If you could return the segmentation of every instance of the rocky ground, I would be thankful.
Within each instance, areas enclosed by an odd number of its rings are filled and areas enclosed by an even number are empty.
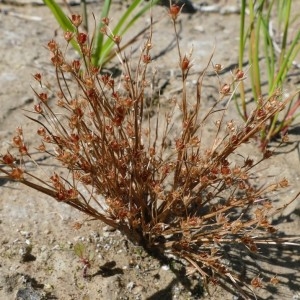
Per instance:
[[[148,255],[139,247],[132,245],[118,232],[98,222],[90,221],[83,215],[64,205],[26,188],[17,183],[0,180],[0,299],[91,299],[161,299],[238,299],[238,293],[230,293],[212,285],[209,296],[196,277],[189,280],[175,276],[168,265],[162,265]],[[0,87],[0,153],[9,147],[10,139],[16,127],[21,125],[29,142],[34,144],[36,137],[35,128],[24,116],[24,110],[31,108],[35,100],[33,91],[30,87],[33,83],[32,73],[40,72],[51,76],[53,72],[45,46],[50,39],[61,33],[57,24],[47,8],[31,1],[0,1]],[[180,33],[183,50],[188,53],[193,48],[194,66],[191,72],[195,74],[203,69],[215,45],[213,62],[233,69],[237,61],[239,28],[239,16],[236,12],[237,1],[206,1],[215,8],[208,12],[200,11],[202,1],[194,1],[199,9],[195,14],[182,14],[181,19]],[[262,250],[258,256],[243,257],[243,264],[238,256],[232,256],[233,263],[241,264],[251,272],[255,268],[263,278],[276,273],[281,284],[273,287],[265,283],[266,288],[256,291],[261,299],[300,299],[300,280],[299,247],[271,246]],[[177,94],[179,81],[176,76],[177,58],[175,53],[172,27],[164,7],[156,7],[153,14],[155,19],[160,21],[154,25],[153,51],[154,63],[157,73],[157,86],[163,88],[162,93],[166,96]],[[261,166],[266,178],[276,175],[288,178],[291,186],[286,192],[279,195],[278,205],[284,204],[300,190],[300,165],[298,149],[299,137],[299,127],[294,126],[290,136],[290,143],[278,152],[267,165]],[[296,201],[274,220],[280,232],[287,236],[300,235],[300,201]],[[208,80],[204,85],[208,105],[214,102],[217,92],[216,84]],[[299,88],[299,69],[294,69],[288,88]],[[113,20],[125,7],[124,1],[117,1],[112,10]],[[246,155],[260,155],[255,144],[245,149]],[[87,270],[89,277],[84,279],[84,259],[90,259],[91,265]],[[90,3],[88,11],[98,13],[100,3]],[[229,118],[235,118],[241,123],[233,104],[229,112]],[[77,244],[81,245],[82,256],[76,254],[73,247]],[[140,26],[147,25],[150,19],[146,17],[139,21]],[[188,83],[191,89],[196,86],[193,75]],[[143,41],[139,41],[134,47],[138,49]],[[73,6],[74,11],[79,11],[79,7]],[[231,76],[229,72],[223,76]],[[79,229],[78,223],[83,224]]]

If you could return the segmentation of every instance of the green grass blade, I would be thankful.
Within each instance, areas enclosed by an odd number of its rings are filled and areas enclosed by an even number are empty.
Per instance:
[[[240,20],[239,51],[239,69],[241,70],[243,69],[244,55],[246,44],[247,39],[247,35],[245,35],[245,26],[246,6],[246,0],[242,0],[241,3]],[[238,112],[246,122],[248,114],[247,109],[246,103],[245,88],[244,83],[242,80],[239,86],[240,93],[240,97],[241,109],[239,105],[238,97],[235,96],[235,104],[237,108]]]
[[[70,20],[62,10],[58,4],[53,0],[43,0],[43,1],[48,8],[49,8],[59,24],[61,28],[65,31],[69,31],[74,32],[74,28],[71,21]]]
[[[100,59],[104,54],[103,55],[104,45],[103,47],[104,36],[100,31],[100,29],[104,26],[102,23],[102,19],[106,17],[108,17],[110,9],[111,4],[111,0],[105,0],[104,5],[102,10],[100,19],[100,23],[97,29],[95,44],[95,45],[93,48],[93,52],[92,61],[93,65],[97,66],[101,65],[100,60]]]
[[[160,0],[152,0],[154,1],[150,2],[142,8],[141,9],[130,21],[126,26],[121,32],[121,34],[123,34],[133,25],[136,20],[140,18],[143,14],[151,8],[151,6],[155,5]]]
[[[288,33],[290,17],[291,7],[291,2],[290,0],[286,0],[284,3],[284,7],[281,13],[283,13],[282,14],[284,21],[284,30],[281,45],[281,52],[279,61],[279,65],[284,62],[287,44]]]
[[[135,0],[129,7],[123,15],[118,23],[113,30],[113,34],[116,35],[123,35],[140,17],[154,5],[159,1],[155,0],[150,2],[144,6],[130,19],[129,19],[133,12],[143,1],[144,0]],[[98,62],[100,65],[105,62],[106,57],[108,56],[114,45],[113,41],[109,39],[107,39],[102,48],[102,56],[98,58],[100,58],[99,62]],[[123,25],[127,22],[126,26]]]
[[[276,65],[276,55],[274,47],[272,38],[269,31],[270,21],[272,9],[274,2],[273,0],[269,5],[268,11],[267,11],[266,15],[261,14],[262,29],[264,46],[264,55],[266,62],[268,78],[268,93],[274,82],[275,67]]]
[[[287,75],[287,73],[290,69],[293,62],[293,61],[299,52],[300,50],[300,32],[299,30],[296,37],[293,41],[282,63],[274,81],[273,85],[271,89],[271,92],[275,90],[285,78]]]
[[[259,58],[259,48],[260,34],[261,18],[259,12],[261,12],[263,8],[263,1],[261,1],[256,12],[254,6],[255,3],[251,0],[249,1],[250,23],[250,38],[249,57],[251,64],[251,79],[253,95],[256,102],[258,102],[261,95],[261,84]]]
[[[240,30],[239,49],[239,68],[241,69],[243,68],[243,64],[245,45],[245,24],[246,6],[246,0],[242,0],[241,3],[240,23]]]

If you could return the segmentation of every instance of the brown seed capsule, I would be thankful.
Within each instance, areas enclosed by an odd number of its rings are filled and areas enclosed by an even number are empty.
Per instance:
[[[216,73],[220,73],[223,69],[223,65],[219,64],[217,64],[213,65],[213,66]]]
[[[71,72],[72,70],[72,69],[71,65],[64,63],[63,63],[60,68],[62,68],[60,69],[64,72]]]
[[[59,53],[55,55],[51,58],[51,62],[52,62],[54,66],[60,66],[62,65],[64,61],[61,55]]]
[[[22,169],[18,168],[14,168],[10,174],[10,176],[14,179],[19,180],[17,179],[22,179],[23,177],[23,173],[24,173]]]
[[[262,281],[260,277],[256,276],[258,277],[254,277],[251,281],[251,285],[255,288],[259,288],[263,287]]]
[[[90,72],[95,75],[99,73],[100,71],[100,67],[92,66],[91,64],[90,68]]]
[[[235,79],[238,80],[243,80],[244,78],[244,72],[242,70],[238,69],[235,71]]]
[[[269,150],[266,150],[263,154],[264,158],[266,159],[270,158],[273,154],[273,151]]]
[[[221,170],[222,175],[226,175],[225,176],[230,174],[231,172],[230,168],[227,167],[227,166],[223,166],[222,165]]]
[[[182,60],[181,64],[181,68],[184,72],[185,71],[190,67],[190,63],[189,59],[185,56],[184,57]]]
[[[79,230],[82,226],[83,224],[79,222],[75,222],[72,226],[75,230]]]
[[[107,26],[109,25],[110,19],[108,17],[104,17],[102,20],[102,23]]]
[[[262,119],[266,117],[266,113],[264,109],[260,108],[259,110],[258,108],[256,115],[258,120]]]
[[[143,61],[146,65],[147,64],[151,62],[151,56],[149,55],[143,55]]]
[[[81,25],[82,21],[82,17],[80,15],[72,14],[71,19],[72,24],[76,27],[79,27]]]
[[[83,33],[79,33],[77,36],[77,40],[80,45],[86,44],[85,43],[87,40],[87,34]]]
[[[220,94],[227,95],[230,93],[230,89],[231,89],[229,84],[224,84],[221,89],[220,92]]]
[[[42,77],[40,73],[37,73],[33,75],[34,79],[40,83],[41,83]]]
[[[41,93],[38,95],[40,99],[42,102],[46,102],[48,97],[46,93]]]
[[[74,60],[72,63],[72,67],[74,71],[74,72],[78,73],[80,69],[80,67],[81,65],[79,60]]]
[[[58,45],[57,44],[54,40],[50,40],[47,45],[48,45],[48,49],[52,52],[54,52],[58,49]]]
[[[3,163],[8,165],[13,164],[13,163],[15,160],[15,159],[10,153],[6,153],[8,154],[5,154],[2,158]]]
[[[46,132],[44,127],[40,127],[37,131],[37,134],[41,136],[45,136]]]
[[[19,147],[19,151],[21,155],[27,155],[28,154],[28,150],[26,145],[24,144],[23,144]]]
[[[181,10],[181,7],[179,5],[173,4],[170,6],[169,13],[169,14],[173,20],[176,20]]]
[[[38,113],[40,114],[43,113],[43,110],[40,104],[36,104],[38,105],[34,105],[34,110]]]
[[[284,178],[279,182],[279,186],[282,188],[285,188],[289,186],[289,183],[287,179],[285,178]]]
[[[271,284],[276,285],[280,282],[279,281],[277,277],[278,276],[275,276],[271,278],[270,281]]]
[[[46,148],[44,144],[43,143],[39,145],[36,149],[41,152],[45,152]]]
[[[104,35],[108,35],[107,32],[107,27],[106,26],[102,26],[100,29],[100,33]]]
[[[64,34],[64,38],[67,42],[71,42],[69,41],[73,38],[74,34],[72,32],[68,31],[67,30]]]
[[[14,136],[13,138],[13,142],[16,147],[20,147],[22,144],[22,138],[19,136]]]
[[[113,41],[118,45],[119,45],[122,39],[122,37],[118,35],[116,35],[113,37]]]

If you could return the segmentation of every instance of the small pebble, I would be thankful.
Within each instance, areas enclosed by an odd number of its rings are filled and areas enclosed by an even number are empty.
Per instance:
[[[131,291],[135,285],[136,284],[132,281],[128,283],[126,287],[129,291]]]
[[[170,267],[166,265],[164,265],[160,268],[165,271],[171,270],[170,269]]]

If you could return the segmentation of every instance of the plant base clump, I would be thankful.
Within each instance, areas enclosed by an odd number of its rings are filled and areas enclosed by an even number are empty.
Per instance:
[[[171,6],[169,14],[177,37],[179,65],[182,81],[181,96],[177,99],[170,99],[168,113],[162,114],[159,103],[151,102],[156,113],[152,117],[144,113],[147,105],[146,93],[151,87],[147,71],[151,61],[152,31],[144,44],[134,70],[120,47],[121,37],[114,35],[109,29],[109,18],[104,20],[103,32],[114,41],[123,71],[122,77],[115,79],[92,64],[92,44],[88,43],[87,35],[74,24],[75,34],[65,33],[66,42],[76,41],[81,52],[81,59],[69,61],[64,49],[53,40],[47,43],[57,78],[56,102],[49,100],[51,91],[45,90],[42,76],[38,73],[33,76],[40,85],[40,90],[34,90],[38,100],[29,118],[38,125],[37,133],[42,141],[35,148],[54,159],[66,172],[51,172],[50,166],[44,170],[48,177],[41,178],[26,169],[26,161],[36,161],[25,143],[22,129],[18,128],[12,142],[12,150],[1,156],[1,171],[7,179],[20,182],[76,209],[119,230],[133,242],[142,246],[150,253],[160,258],[175,257],[185,262],[190,272],[198,272],[206,285],[210,282],[231,285],[247,298],[245,286],[257,286],[261,285],[259,276],[244,282],[223,260],[223,246],[244,245],[250,252],[258,252],[258,243],[262,243],[276,230],[267,219],[276,212],[266,194],[286,187],[289,183],[284,178],[275,183],[261,186],[255,185],[252,176],[255,166],[272,155],[272,151],[266,151],[260,160],[256,161],[236,153],[242,146],[255,139],[267,121],[284,108],[280,93],[276,92],[251,113],[245,124],[239,127],[233,122],[224,122],[227,106],[220,109],[220,103],[229,103],[234,94],[233,86],[237,86],[244,77],[243,70],[233,73],[232,81],[221,86],[218,100],[206,114],[202,114],[202,81],[209,66],[199,75],[194,98],[187,98],[186,82],[191,66],[191,56],[181,54],[176,28],[176,20],[180,10],[178,6]],[[214,137],[210,142],[203,138],[209,118],[215,120],[216,128]],[[180,122],[174,118],[175,112],[179,112]],[[213,68],[218,76],[218,64]]]

